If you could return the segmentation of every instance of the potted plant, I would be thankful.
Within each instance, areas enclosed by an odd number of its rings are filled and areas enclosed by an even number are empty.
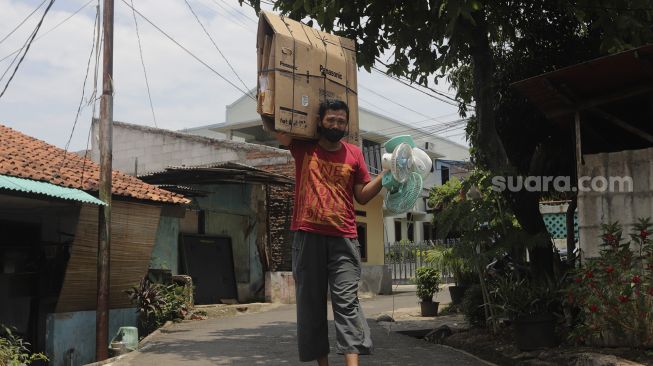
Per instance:
[[[430,267],[418,267],[416,270],[416,280],[417,290],[416,295],[421,300],[420,304],[422,316],[436,316],[439,304],[439,302],[433,302],[433,296],[439,291],[440,279],[440,275],[436,268]]]
[[[466,290],[473,284],[478,283],[478,275],[468,266],[463,257],[454,252],[453,248],[449,248],[443,257],[444,267],[452,273],[454,282],[454,286],[449,286],[449,290],[452,303],[456,305],[461,304]]]
[[[540,284],[525,278],[520,279],[510,275],[505,277],[500,277],[495,280],[493,292],[497,307],[503,315],[511,320],[514,325],[513,329],[517,347],[523,351],[554,347],[557,343],[555,332],[555,318],[552,312],[558,301],[557,291],[554,287],[544,283]]]

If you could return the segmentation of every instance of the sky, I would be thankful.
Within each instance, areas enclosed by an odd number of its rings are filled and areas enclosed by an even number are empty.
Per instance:
[[[247,90],[256,87],[256,46],[257,16],[254,9],[246,5],[240,6],[237,0],[186,0],[199,19],[199,23],[184,0],[115,0],[114,49],[114,120],[152,127],[177,130],[224,122],[226,106],[238,99]],[[93,110],[98,117],[101,91],[101,58],[96,95],[94,99],[95,54],[89,59],[95,38],[94,27],[98,0],[58,0],[52,5],[24,59],[0,100],[0,124],[7,126],[70,151],[84,150],[87,146]],[[361,68],[358,73],[359,105],[410,125],[440,130],[437,125],[458,119],[456,107],[446,104],[375,71],[369,73]],[[18,61],[16,56],[38,24],[50,0],[0,0],[0,94],[5,87]],[[442,136],[467,146],[462,126],[440,132]],[[137,10],[189,52],[185,51],[136,13],[137,33],[133,10],[127,4],[133,3]],[[443,82],[433,88],[454,95]],[[147,83],[149,87],[152,104],[151,109]],[[202,29],[203,24],[211,38]]]

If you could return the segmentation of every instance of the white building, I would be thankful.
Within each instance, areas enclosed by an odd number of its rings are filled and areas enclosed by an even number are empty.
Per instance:
[[[381,146],[388,139],[397,135],[407,134],[412,136],[418,146],[427,152],[433,158],[433,173],[424,182],[423,199],[419,200],[411,212],[393,216],[388,213],[384,213],[385,228],[384,233],[384,242],[390,242],[405,239],[416,241],[432,238],[432,216],[426,206],[426,200],[429,188],[446,182],[450,176],[459,175],[466,170],[460,167],[468,162],[470,157],[468,147],[439,136],[425,129],[417,128],[365,108],[359,106],[359,132],[361,137],[363,151],[371,173],[376,173],[380,167]],[[226,122],[183,130],[179,132],[208,137],[260,144],[278,147],[276,139],[262,128],[260,117],[257,113],[255,101],[245,95],[226,107]]]

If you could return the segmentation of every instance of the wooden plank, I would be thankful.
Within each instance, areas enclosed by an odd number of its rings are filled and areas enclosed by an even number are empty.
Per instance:
[[[110,268],[110,308],[132,307],[124,291],[137,284],[147,272],[159,222],[161,207],[128,202],[114,201],[112,211],[111,253]],[[75,239],[71,248],[71,256],[67,266],[64,281],[55,312],[66,312],[90,310],[96,310],[97,293],[96,270],[97,259],[98,211],[97,206],[83,205],[78,222]]]

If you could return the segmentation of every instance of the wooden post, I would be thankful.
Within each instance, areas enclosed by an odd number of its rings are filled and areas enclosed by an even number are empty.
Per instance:
[[[99,217],[98,234],[97,277],[96,341],[96,361],[108,359],[108,351],[109,341],[108,336],[110,273],[111,206],[112,178],[112,144],[113,92],[112,80],[113,62],[113,36],[114,4],[113,0],[104,0],[103,27],[103,90],[100,102],[99,146],[100,154],[100,171],[99,198],[107,204],[101,208]]]
[[[577,180],[580,179],[582,160],[581,136],[580,119],[580,112],[576,110],[575,115],[575,136],[576,166]]]
[[[574,114],[575,126],[575,132],[576,178],[577,186],[576,195],[570,204],[566,215],[567,233],[567,258],[573,257],[573,251],[576,247],[575,243],[574,218],[574,214],[571,210],[575,211],[577,206],[580,189],[579,180],[581,176],[581,168],[583,164],[581,137],[581,128],[580,111],[578,110]],[[580,224],[580,214],[578,218]]]

